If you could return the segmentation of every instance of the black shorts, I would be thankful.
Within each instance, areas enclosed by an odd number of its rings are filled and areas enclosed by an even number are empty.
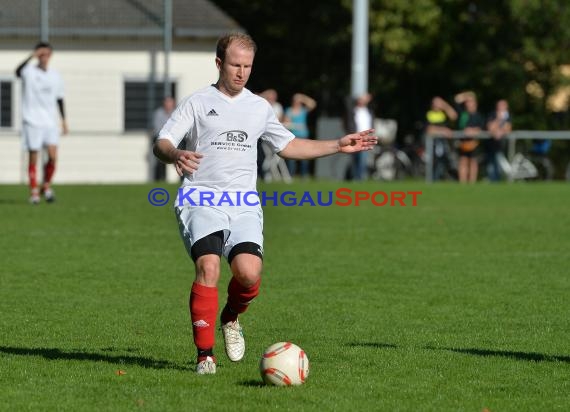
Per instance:
[[[220,256],[223,254],[224,240],[224,231],[218,231],[196,241],[191,248],[191,256],[194,263],[200,257],[209,254],[214,254]],[[227,259],[230,264],[235,256],[242,253],[248,253],[259,257],[263,260],[263,251],[261,246],[253,242],[242,242],[235,245],[230,251]]]
[[[460,149],[458,149],[458,153],[460,157],[474,158],[477,154],[477,152],[476,150],[468,151],[463,151]]]

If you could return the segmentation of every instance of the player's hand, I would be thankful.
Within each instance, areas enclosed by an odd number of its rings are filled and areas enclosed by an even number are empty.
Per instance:
[[[374,146],[378,143],[378,137],[373,134],[375,129],[370,129],[357,133],[347,135],[338,140],[339,147],[339,151],[345,153],[353,153],[355,152],[372,150]]]
[[[69,132],[68,127],[66,121],[62,121],[61,127],[62,129],[62,135],[67,135]]]
[[[183,176],[185,172],[191,174],[195,172],[198,168],[201,159],[203,155],[196,152],[182,150],[178,150],[176,161],[174,163],[177,172],[179,176]]]

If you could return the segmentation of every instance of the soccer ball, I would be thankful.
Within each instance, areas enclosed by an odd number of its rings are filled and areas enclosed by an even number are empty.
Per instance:
[[[261,359],[260,366],[260,370],[263,381],[269,385],[283,386],[300,385],[304,383],[309,373],[309,363],[308,358],[304,351],[298,346],[290,342],[280,342],[272,345],[266,349]]]

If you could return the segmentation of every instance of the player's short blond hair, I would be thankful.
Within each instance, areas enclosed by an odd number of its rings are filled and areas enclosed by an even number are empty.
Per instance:
[[[233,42],[237,42],[243,48],[252,50],[255,54],[257,50],[257,46],[255,42],[248,34],[236,32],[226,34],[219,38],[216,48],[216,57],[223,61],[224,61],[226,55],[226,51]]]

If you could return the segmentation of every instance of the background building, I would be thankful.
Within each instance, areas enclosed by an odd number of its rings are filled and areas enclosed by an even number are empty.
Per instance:
[[[166,91],[178,99],[215,80],[217,76],[214,60],[216,39],[224,32],[241,29],[237,23],[208,0],[172,0],[171,51],[168,55],[168,65],[164,55],[165,9],[163,0],[92,0],[83,2],[60,0],[15,2],[0,0],[0,165],[0,183],[25,183],[25,157],[20,147],[20,82],[14,73],[17,66],[28,57],[39,40],[47,37],[54,47],[54,55],[50,66],[60,71],[65,83],[65,103],[70,135],[63,138],[60,145],[60,164],[56,178],[57,183],[86,182],[145,182],[148,178],[149,135],[147,131],[152,111],[159,106],[164,95],[165,67],[168,67],[170,86]],[[169,169],[169,180],[176,180],[175,172]],[[42,17],[42,3],[49,6]]]

